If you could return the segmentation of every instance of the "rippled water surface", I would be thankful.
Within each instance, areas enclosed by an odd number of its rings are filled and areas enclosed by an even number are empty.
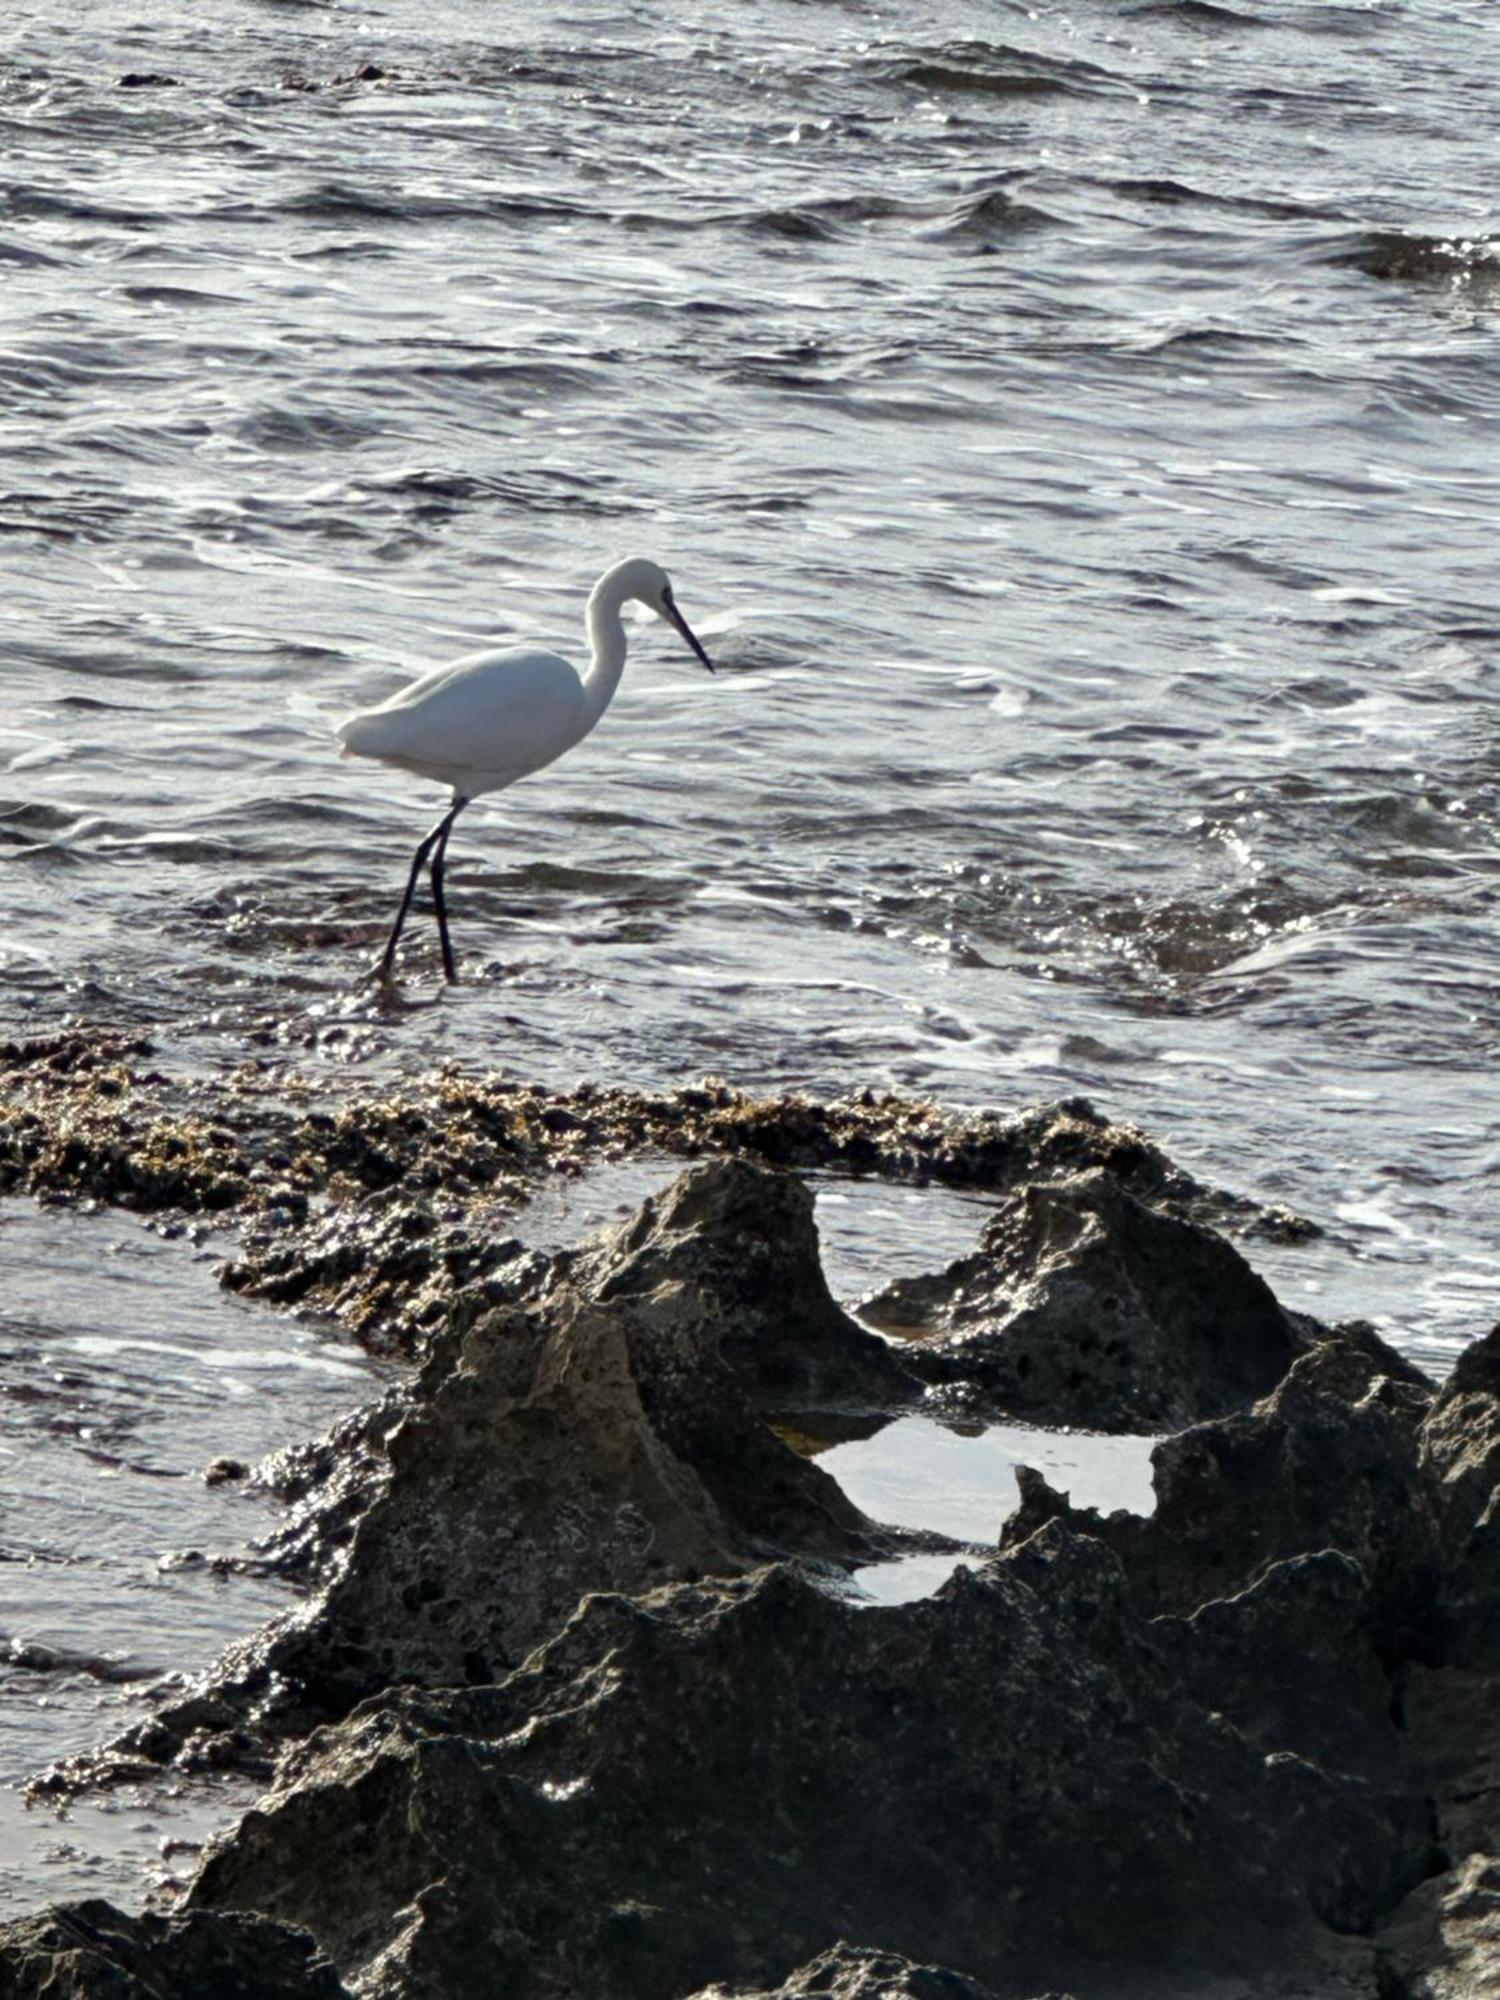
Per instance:
[[[449,1059],[529,1076],[659,1082],[716,1070],[747,1086],[894,1083],[973,1103],[1086,1092],[1213,1178],[1297,1206],[1329,1229],[1317,1246],[1256,1254],[1289,1303],[1365,1315],[1438,1366],[1494,1316],[1496,1172],[1500,388],[1492,98],[1500,35],[1492,0],[1077,0],[1077,4],[768,0],[723,7],[276,4],[100,5],[11,7],[0,26],[0,545],[6,701],[0,712],[0,968],[14,1028],[77,1017],[145,1024],[207,1069],[268,1051],[395,1074]],[[356,980],[383,936],[412,844],[443,803],[415,781],[335,758],[330,725],[431,660],[507,636],[580,653],[584,594],[610,559],[654,553],[723,671],[710,681],[662,627],[639,628],[621,694],[597,734],[563,763],[461,821],[448,876],[465,982],[445,993],[426,918],[414,930],[402,1007],[380,1011]]]
[[[451,1057],[533,1073],[838,1085],[883,1078],[972,1102],[1085,1090],[1223,1178],[1290,1200],[1342,1232],[1321,1282],[1439,1354],[1488,1311],[1496,1039],[1497,284],[1488,90],[1500,37],[1488,4],[942,4],[751,4],[737,9],[246,4],[213,9],[13,9],[0,36],[4,633],[4,970],[13,1011],[39,1024],[69,1012],[165,1025],[212,1063],[276,1040],[338,1049],[412,845],[442,802],[414,781],[333,757],[329,723],[430,659],[507,634],[580,650],[585,589],[618,553],[656,552],[725,671],[709,681],[662,628],[642,629],[618,702],[586,747],[462,822],[449,878],[467,983],[439,997],[428,932],[409,961],[411,1011],[379,1022],[371,1060],[399,1068]]]
[[[172,1858],[245,1803],[245,1786],[220,1780],[126,1791],[73,1805],[64,1816],[23,1807],[18,1789],[46,1763],[91,1749],[141,1716],[143,1693],[163,1675],[203,1669],[229,1641],[292,1603],[284,1583],[216,1563],[275,1524],[270,1500],[235,1479],[204,1480],[214,1459],[254,1460],[290,1440],[315,1433],[381,1388],[380,1371],[335,1335],[216,1291],[208,1251],[146,1231],[131,1216],[56,1214],[13,1199],[0,1202],[0,1661],[0,1916],[64,1894],[123,1893],[138,1898],[144,1880],[170,1881],[181,1869]]]

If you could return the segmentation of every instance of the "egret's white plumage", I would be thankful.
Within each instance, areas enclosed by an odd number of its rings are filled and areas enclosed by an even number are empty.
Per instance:
[[[567,661],[550,653],[492,651],[469,655],[426,674],[381,705],[351,717],[339,728],[345,754],[374,758],[447,784],[467,798],[501,788],[554,760],[587,733],[593,721],[583,680]]]
[[[446,977],[456,977],[443,896],[443,873],[448,836],[459,811],[477,795],[503,788],[556,760],[585,737],[601,719],[618,686],[628,647],[621,612],[626,600],[640,600],[673,625],[709,671],[713,665],[677,609],[668,576],[656,563],[638,557],[616,565],[600,579],[589,599],[585,621],[592,661],[584,676],[559,655],[541,651],[499,650],[470,655],[428,672],[378,706],[352,715],[338,730],[344,755],[368,757],[449,785],[454,795],[448,812],[417,847],[404,897],[380,964],[381,977],[388,976],[424,859],[428,858]]]

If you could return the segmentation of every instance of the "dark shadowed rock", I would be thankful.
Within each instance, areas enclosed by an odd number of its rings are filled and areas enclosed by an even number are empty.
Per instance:
[[[1357,1561],[1334,1548],[1272,1562],[1248,1587],[1231,1596],[1207,1600],[1185,1617],[1162,1616],[1153,1627],[1159,1642],[1171,1649],[1184,1683],[1206,1707],[1216,1707],[1250,1741],[1272,1754],[1297,1754],[1326,1767],[1386,1782],[1399,1761],[1403,1745],[1393,1712],[1392,1686],[1373,1639],[1369,1585]]]
[[[561,1624],[588,1590],[650,1590],[661,1582],[734,1572],[787,1548],[826,1560],[855,1561],[881,1546],[877,1533],[828,1476],[787,1449],[743,1403],[720,1353],[724,1326],[712,1303],[684,1284],[603,1307],[564,1288],[543,1308],[500,1308],[465,1336],[456,1364],[421,1396],[389,1441],[390,1483],[356,1528],[347,1564],[318,1619],[317,1648],[342,1661],[370,1652],[350,1686],[359,1695],[404,1679],[425,1683],[493,1678]]]
[[[169,2000],[189,2000],[189,1995],[215,2000],[349,2000],[344,1986],[307,1934],[257,1916],[198,1911],[167,1917],[154,1914],[127,1916],[104,1901],[92,1900],[54,1907],[0,1927],[0,1995],[5,2000]]]
[[[1466,1346],[1458,1357],[1444,1385],[1445,1396],[1456,1398],[1477,1392],[1500,1396],[1500,1324]]]
[[[1434,1379],[1381,1336],[1367,1320],[1341,1320],[1325,1325],[1306,1314],[1289,1314],[1300,1336],[1300,1351],[1307,1356],[1316,1355],[1332,1366],[1340,1350],[1351,1349],[1367,1363],[1365,1386],[1349,1398],[1355,1401],[1377,1377],[1384,1383],[1379,1394],[1392,1408],[1404,1403],[1417,1422],[1426,1414],[1435,1393]]]
[[[1439,1840],[1451,1866],[1417,1886],[1377,1934],[1385,2000],[1500,2000],[1500,1683],[1494,1675],[1459,1667],[1409,1670],[1403,1689],[1411,1768],[1435,1799]]]
[[[1366,1355],[1329,1344],[1304,1356],[1274,1393],[1249,1412],[1196,1427],[1162,1441],[1152,1453],[1157,1506],[1150,1517],[1076,1509],[1030,1467],[1019,1473],[1020,1504],[1002,1529],[1002,1548],[1015,1547],[1052,1521],[1105,1542],[1124,1563],[1134,1603],[1170,1638],[1184,1680],[1253,1740],[1283,1745],[1318,1762],[1381,1777],[1402,1752],[1393,1725],[1400,1702],[1392,1671],[1441,1653],[1441,1628],[1436,1615],[1441,1549],[1435,1516],[1417,1463],[1418,1429],[1405,1385],[1388,1401],[1389,1384]]]
[[[389,1439],[390,1482],[355,1529],[346,1563],[315,1618],[280,1652],[278,1666],[312,1693],[313,1713],[340,1714],[356,1699],[396,1682],[486,1681],[494,1678],[567,1617],[584,1589],[645,1589],[667,1579],[742,1568],[732,1533],[702,1483],[672,1452],[649,1421],[631,1370],[628,1334],[619,1316],[579,1303],[540,1326],[535,1315],[503,1309],[469,1333],[457,1364]]]
[[[1006,1546],[1050,1518],[1064,1518],[1107,1541],[1125,1561],[1143,1609],[1189,1617],[1199,1606],[1246,1591],[1278,1564],[1329,1549],[1355,1561],[1364,1582],[1364,1603],[1357,1629],[1388,1659],[1430,1656],[1438,1642],[1435,1616],[1440,1553],[1435,1515],[1417,1465],[1418,1439],[1404,1390],[1391,1407],[1386,1398],[1387,1381],[1359,1356],[1340,1366],[1337,1393],[1327,1388],[1327,1356],[1315,1349],[1254,1410],[1190,1428],[1159,1443],[1151,1455],[1157,1505],[1152,1516],[1076,1514],[1032,1472],[1022,1484],[1022,1509],[1003,1529]]]
[[[1447,1559],[1443,1599],[1450,1654],[1470,1666],[1500,1667],[1500,1327],[1470,1346],[1460,1357],[1421,1428],[1422,1466],[1433,1484]]]
[[[1349,1403],[1376,1403],[1400,1419],[1415,1436],[1432,1405],[1437,1390],[1432,1379],[1383,1340],[1366,1321],[1340,1321],[1328,1327],[1304,1315],[1294,1316],[1299,1338],[1298,1379],[1305,1390],[1322,1390]]]
[[[700,1990],[690,2000],[996,2000],[993,1992],[960,1973],[933,1965],[918,1965],[893,1953],[841,1943],[794,1971],[773,1988],[714,1985]],[[1038,1996],[1038,2000],[1067,2000],[1067,1996]]]
[[[622,1324],[634,1379],[650,1422],[674,1456],[693,1469],[717,1507],[735,1547],[758,1557],[793,1554],[818,1562],[850,1563],[868,1559],[890,1544],[823,1470],[783,1444],[744,1395],[734,1366],[735,1324],[718,1299],[686,1281],[665,1284],[643,1297],[619,1297],[602,1310]]]
[[[860,1611],[778,1568],[732,1583],[588,1600],[562,1634],[498,1687],[388,1696],[320,1734],[290,1760],[275,1791],[207,1861],[192,1893],[197,1907],[258,1909],[310,1927],[349,1979],[380,1963],[380,1990],[460,2000],[477,1990],[524,1993],[531,2000],[664,2000],[722,1981],[775,1986],[789,1962],[816,1956],[832,1929],[1015,1993],[1142,1969],[1313,1968],[1423,1875],[1429,1848],[1418,1802],[1249,1740],[1185,1689],[1172,1655],[1130,1607],[1119,1562],[1098,1542],[1054,1524],[978,1574],[963,1572],[933,1601]]]
[[[631,1221],[581,1258],[575,1279],[603,1302],[648,1296],[662,1286],[689,1283],[715,1304],[724,1319],[723,1359],[756,1406],[764,1410],[887,1409],[920,1393],[919,1384],[888,1344],[853,1322],[831,1296],[820,1262],[812,1193],[798,1175],[738,1159],[713,1161],[685,1172],[659,1197],[648,1199]]]
[[[1407,1735],[1410,1766],[1436,1802],[1439,1839],[1454,1862],[1471,1852],[1500,1855],[1500,1680],[1493,1674],[1459,1666],[1421,1667],[1405,1668],[1400,1681],[1402,1716]]]
[[[1268,1287],[1215,1231],[1137,1201],[1108,1170],[1093,1169],[1062,1180],[1029,1185],[1004,1201],[985,1229],[978,1252],[935,1276],[895,1283],[865,1307],[872,1322],[919,1343],[908,1364],[979,1412],[1020,1416],[1032,1421],[1147,1432],[1179,1427],[1251,1403],[1280,1380],[1302,1342]]]
[[[208,1856],[184,1914],[131,1920],[93,1903],[0,1932],[0,1995],[334,2000],[349,1987],[386,2000],[1019,2000],[1047,1989],[1120,1999],[1478,2000],[1494,1977],[1500,1844],[1500,1332],[1465,1356],[1441,1396],[1363,1325],[1327,1329],[1288,1313],[1202,1220],[1205,1199],[1140,1139],[1075,1105],[954,1131],[899,1105],[750,1106],[726,1093],[672,1101],[684,1149],[710,1133],[764,1157],[896,1158],[909,1176],[985,1174],[1009,1191],[975,1258],[885,1296],[923,1338],[910,1352],[871,1339],[827,1294],[806,1188],[744,1158],[694,1168],[611,1237],[547,1258],[444,1217],[455,1176],[477,1189],[495,1161],[611,1129],[613,1097],[555,1102],[458,1084],[422,1110],[393,1104],[372,1132],[329,1120],[306,1186],[333,1160],[355,1188],[353,1228],[314,1203],[298,1218],[268,1186],[244,1269],[273,1293],[334,1303],[352,1324],[426,1356],[420,1377],[260,1476],[297,1506],[273,1559],[323,1591],[126,1739],[119,1765],[251,1766],[292,1737],[270,1793]],[[968,1408],[1139,1430],[1198,1419],[1157,1446],[1154,1517],[1078,1510],[1031,1471],[995,1557],[923,1603],[860,1609],[769,1554],[828,1571],[892,1546],[823,1474],[782,1447],[766,1417],[819,1408],[854,1426],[914,1395],[908,1365]],[[111,1147],[102,1070],[66,1071]],[[193,1158],[222,1180],[236,1146],[214,1126]],[[402,1185],[412,1160],[427,1162],[427,1205]]]
[[[1437,1665],[1407,1670],[1403,1692],[1411,1767],[1434,1797],[1439,1836],[1452,1865],[1416,1888],[1380,1935],[1383,2000],[1493,2000],[1500,1996],[1500,1333],[1498,1327],[1463,1352],[1418,1433],[1421,1467],[1431,1492],[1443,1558],[1440,1575]]]

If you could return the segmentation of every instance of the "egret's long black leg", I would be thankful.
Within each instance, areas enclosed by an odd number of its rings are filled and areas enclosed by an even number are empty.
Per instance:
[[[466,800],[459,800],[417,846],[403,897],[378,968],[378,974],[382,981],[389,980],[396,952],[422,867],[435,843],[445,840],[454,818]]]
[[[458,798],[442,824],[431,859],[431,881],[446,980],[450,983],[456,982],[456,966],[449,935],[443,885],[448,837],[458,814],[469,801],[464,798]]]

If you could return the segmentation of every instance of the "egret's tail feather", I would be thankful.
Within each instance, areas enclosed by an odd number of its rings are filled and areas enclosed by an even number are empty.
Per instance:
[[[379,715],[366,711],[350,716],[337,727],[336,733],[341,744],[341,755],[346,758],[363,755],[378,755],[385,748]]]

